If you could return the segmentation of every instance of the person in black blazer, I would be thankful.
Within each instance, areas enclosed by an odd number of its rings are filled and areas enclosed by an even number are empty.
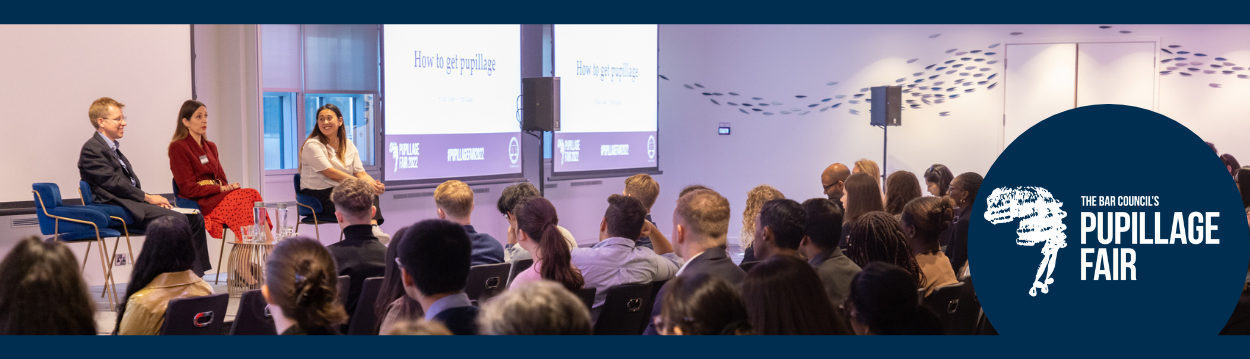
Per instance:
[[[691,192],[683,196],[678,200],[674,215],[673,245],[676,253],[686,261],[684,266],[678,271],[677,277],[691,277],[698,274],[704,273],[721,278],[735,285],[740,284],[746,273],[730,259],[725,249],[730,213],[729,203],[727,199],[711,189],[704,189]],[[648,322],[644,335],[655,335],[659,334],[653,322]],[[658,299],[653,305],[652,317],[660,315],[663,307]],[[663,298],[670,284],[666,283],[657,294],[657,298]]]
[[[344,240],[327,246],[336,263],[337,275],[349,275],[350,285],[344,306],[349,315],[355,313],[363,283],[369,277],[382,277],[385,273],[387,248],[374,233],[374,226],[370,224],[375,211],[373,204],[375,191],[372,185],[364,181],[353,178],[348,178],[341,182],[332,190],[331,199],[336,203],[335,215],[344,235]]]
[[[127,122],[122,110],[124,105],[108,97],[103,97],[93,102],[89,109],[89,118],[96,131],[82,146],[78,163],[81,180],[88,183],[93,193],[92,202],[120,206],[130,214],[138,225],[131,228],[143,229],[154,220],[161,217],[172,217],[179,221],[188,220],[193,234],[193,242],[196,252],[196,263],[192,270],[201,277],[211,267],[207,246],[203,218],[197,214],[182,215],[171,210],[172,206],[164,196],[149,194],[142,190],[140,181],[135,172],[134,168],[120,149],[118,139],[122,139]]]
[[[455,335],[473,335],[478,333],[477,317],[479,312],[464,292],[470,270],[470,259],[472,252],[472,244],[463,226],[446,220],[432,219],[419,222],[410,227],[400,239],[398,256],[406,294],[420,303],[426,318],[441,322]]]

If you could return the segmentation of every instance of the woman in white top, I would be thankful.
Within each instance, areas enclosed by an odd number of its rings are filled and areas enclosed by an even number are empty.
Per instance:
[[[300,176],[299,193],[317,198],[321,203],[323,209],[321,215],[328,215],[335,212],[334,205],[330,198],[334,187],[345,179],[354,177],[372,184],[378,196],[385,192],[385,185],[365,172],[357,149],[351,141],[347,139],[341,112],[338,107],[332,104],[325,104],[317,110],[317,128],[307,138],[300,151]],[[384,221],[377,197],[374,197],[374,206],[377,210],[370,224],[377,225]]]

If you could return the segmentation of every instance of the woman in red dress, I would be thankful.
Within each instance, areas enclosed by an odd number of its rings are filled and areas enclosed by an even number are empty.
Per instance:
[[[217,147],[214,143],[205,139],[208,115],[206,106],[199,101],[187,100],[181,107],[176,131],[168,149],[168,156],[175,183],[180,191],[179,197],[197,201],[205,221],[205,227],[211,236],[218,239],[223,238],[225,226],[235,231],[236,240],[241,238],[240,228],[254,225],[252,210],[255,202],[264,201],[257,190],[249,188],[240,188],[239,183],[229,183],[219,161]]]

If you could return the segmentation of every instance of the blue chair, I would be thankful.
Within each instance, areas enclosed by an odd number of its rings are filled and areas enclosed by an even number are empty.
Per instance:
[[[113,237],[119,240],[123,233],[107,227],[111,218],[101,211],[83,206],[64,206],[60,195],[59,186],[54,183],[33,183],[32,188],[33,198],[37,204],[36,213],[42,234],[53,235],[55,240],[67,242],[76,242],[87,241],[88,245],[80,271],[80,275],[85,269],[90,250],[90,242],[94,241],[99,248],[102,270],[105,275],[104,294],[108,297],[110,310],[114,310],[117,297],[117,290],[111,274],[111,266],[107,265],[106,250],[103,238]],[[111,287],[113,291],[111,296],[107,295]]]
[[[296,173],[293,178],[293,184],[296,196],[297,204],[297,214],[303,218],[300,221],[296,222],[295,231],[298,232],[299,224],[313,224],[319,242],[320,240],[318,225],[322,223],[337,223],[337,219],[333,218],[333,213],[329,214],[329,217],[322,213],[323,209],[319,199],[306,195],[300,193],[301,174]]]
[[[92,202],[94,197],[89,184],[85,181],[79,181],[79,187],[80,197],[85,207],[105,213],[109,218],[108,228],[120,231],[125,236],[128,246],[128,254],[131,261],[135,260],[130,239],[131,235],[139,236],[145,233],[140,230],[132,230],[127,227],[134,224],[133,216],[122,207],[113,205],[96,203]],[[108,258],[116,255],[120,240],[116,242],[111,255],[108,251],[103,254]],[[114,262],[109,261],[110,270]]]
[[[201,208],[196,201],[180,197],[180,190],[175,180],[171,180],[175,201],[174,206],[181,208],[186,208],[198,210],[203,214]],[[230,228],[223,224],[223,235],[221,245],[219,251],[219,262],[217,267],[218,269],[218,273],[215,277],[214,282],[215,285],[219,283],[222,260],[224,257],[224,245],[226,242],[225,238],[230,232]]]

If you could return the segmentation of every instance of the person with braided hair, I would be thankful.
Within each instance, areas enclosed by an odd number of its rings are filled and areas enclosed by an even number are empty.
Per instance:
[[[572,264],[570,250],[557,226],[558,218],[556,210],[550,202],[542,197],[530,197],[517,205],[513,211],[518,226],[515,235],[518,244],[532,255],[535,263],[518,275],[509,286],[514,288],[523,283],[536,282],[545,279],[558,282],[571,292],[581,289],[584,284],[584,279],[579,269]]]
[[[865,214],[854,222],[849,234],[846,255],[862,269],[872,262],[884,262],[896,265],[913,274],[915,283],[927,283],[924,274],[912,253],[899,221],[889,214],[881,211],[873,211]]]
[[[848,314],[852,328],[857,335],[944,335],[942,324],[933,313],[919,303],[914,275],[903,268],[889,263],[874,262],[864,267],[852,280],[848,298],[842,306]]]
[[[954,204],[952,199],[941,197],[922,197],[908,202],[903,209],[901,220],[904,235],[919,266],[927,281],[921,283],[921,287],[926,289],[926,297],[935,289],[942,286],[958,283],[958,278],[950,264],[949,258],[941,251],[939,240],[940,234],[950,227],[954,213]]]
[[[337,295],[337,272],[335,262],[329,251],[314,238],[298,237],[280,241],[274,247],[266,264],[266,282],[262,287],[262,294],[268,304],[273,317],[276,330],[283,335],[339,335],[337,327],[347,321],[348,316],[342,305],[335,302]]]

